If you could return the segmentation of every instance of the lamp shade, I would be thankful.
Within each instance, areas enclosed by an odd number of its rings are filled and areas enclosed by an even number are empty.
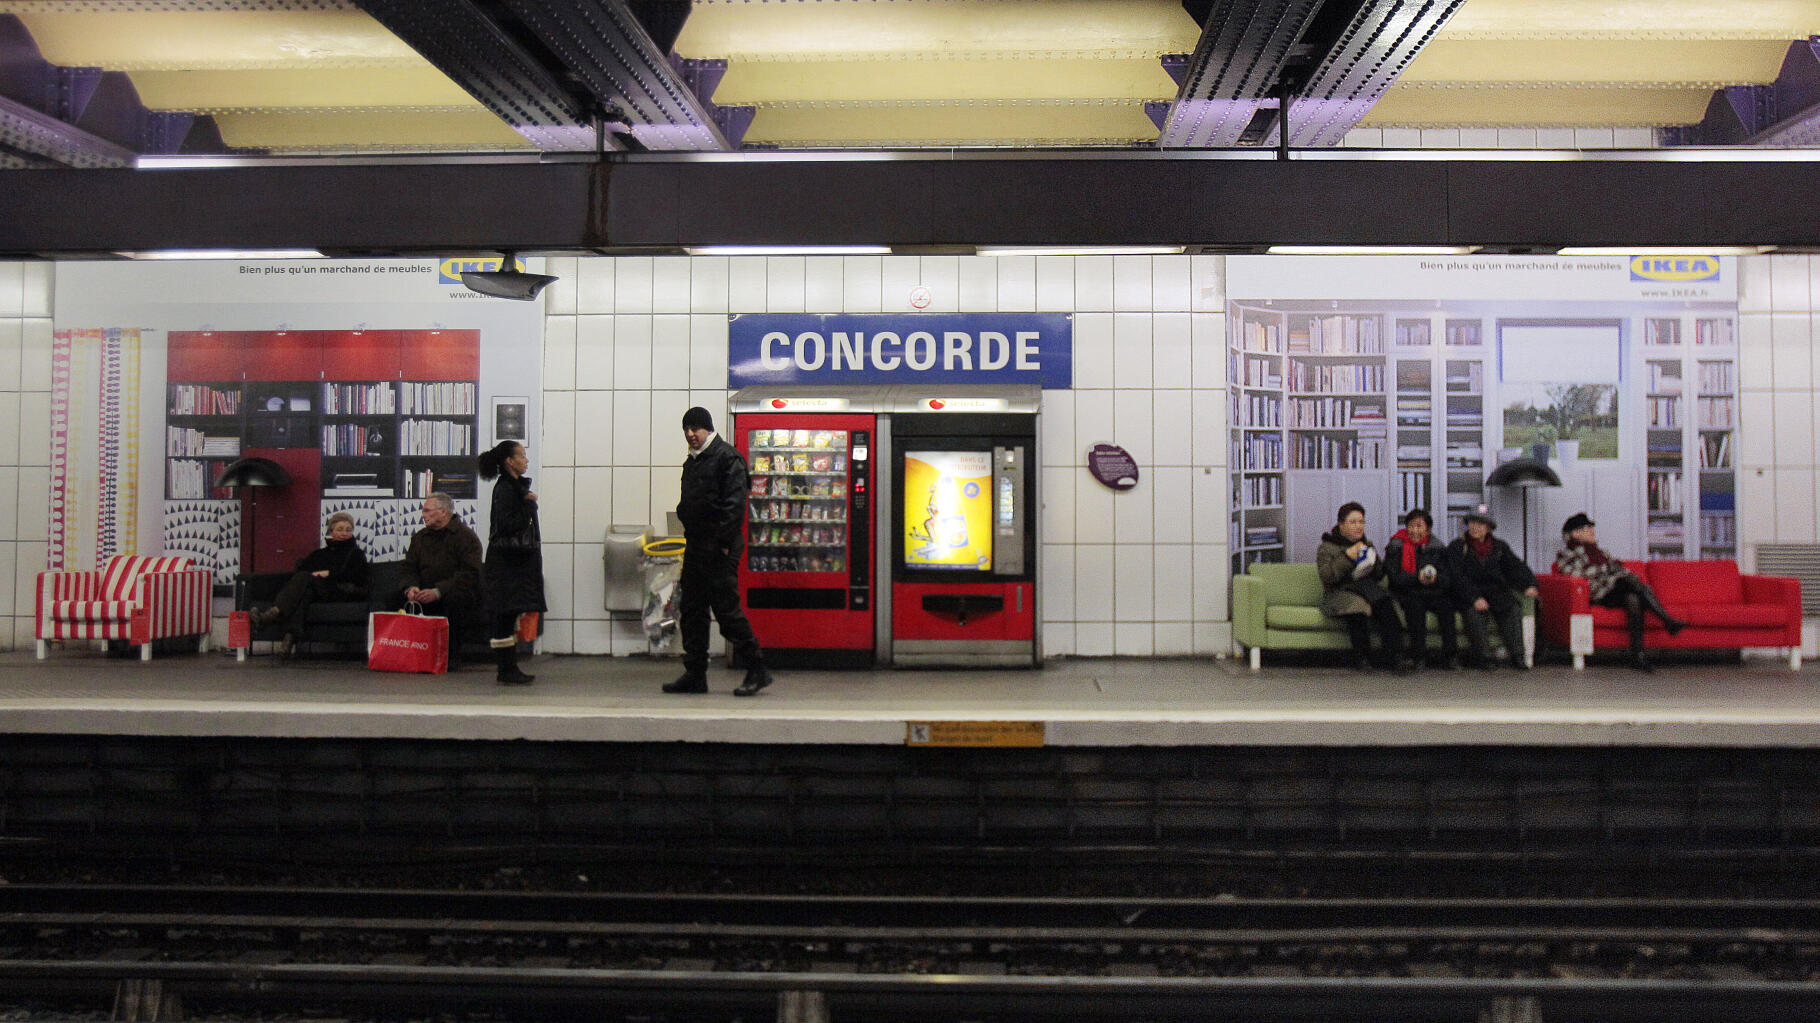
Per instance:
[[[1486,483],[1490,486],[1522,487],[1561,486],[1562,482],[1557,473],[1544,461],[1533,458],[1515,458],[1498,465],[1487,478]]]
[[[214,483],[215,487],[280,487],[288,485],[291,481],[289,474],[281,465],[269,459],[257,457],[243,457],[229,464],[220,473]]]

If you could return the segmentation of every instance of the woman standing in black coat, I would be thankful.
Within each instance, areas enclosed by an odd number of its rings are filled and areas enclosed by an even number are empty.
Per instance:
[[[489,537],[482,574],[483,598],[492,622],[490,643],[498,665],[498,681],[502,684],[529,684],[535,677],[521,672],[516,663],[518,621],[522,614],[545,611],[537,499],[527,475],[528,459],[524,446],[516,441],[503,441],[479,456],[479,469],[482,479],[496,479],[492,497]]]

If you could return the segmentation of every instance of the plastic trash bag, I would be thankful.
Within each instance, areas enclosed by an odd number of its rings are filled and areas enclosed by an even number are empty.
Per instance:
[[[660,653],[672,650],[678,629],[680,582],[682,567],[682,557],[655,557],[647,555],[643,557],[644,595],[642,621],[650,653]]]

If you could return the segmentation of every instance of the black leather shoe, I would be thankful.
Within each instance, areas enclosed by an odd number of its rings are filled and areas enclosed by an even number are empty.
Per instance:
[[[1654,673],[1654,667],[1644,655],[1639,654],[1630,659],[1628,666],[1634,670],[1644,673]]]
[[[281,638],[278,651],[280,659],[284,661],[289,661],[295,656],[297,639],[294,634],[287,632]]]
[[[734,695],[740,697],[753,696],[772,682],[772,677],[766,668],[762,665],[754,665],[749,668],[743,681],[734,691]]]
[[[1674,636],[1687,627],[1688,623],[1685,621],[1677,619],[1670,619],[1665,622],[1665,629],[1670,636]]]
[[[686,672],[675,680],[662,686],[662,692],[669,694],[691,694],[706,693],[708,689],[706,677],[702,675]]]

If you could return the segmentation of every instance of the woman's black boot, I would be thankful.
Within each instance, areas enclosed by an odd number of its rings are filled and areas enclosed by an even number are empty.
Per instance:
[[[534,676],[521,672],[516,665],[516,641],[513,645],[493,648],[498,668],[497,680],[500,684],[509,685],[529,684],[534,680]]]

